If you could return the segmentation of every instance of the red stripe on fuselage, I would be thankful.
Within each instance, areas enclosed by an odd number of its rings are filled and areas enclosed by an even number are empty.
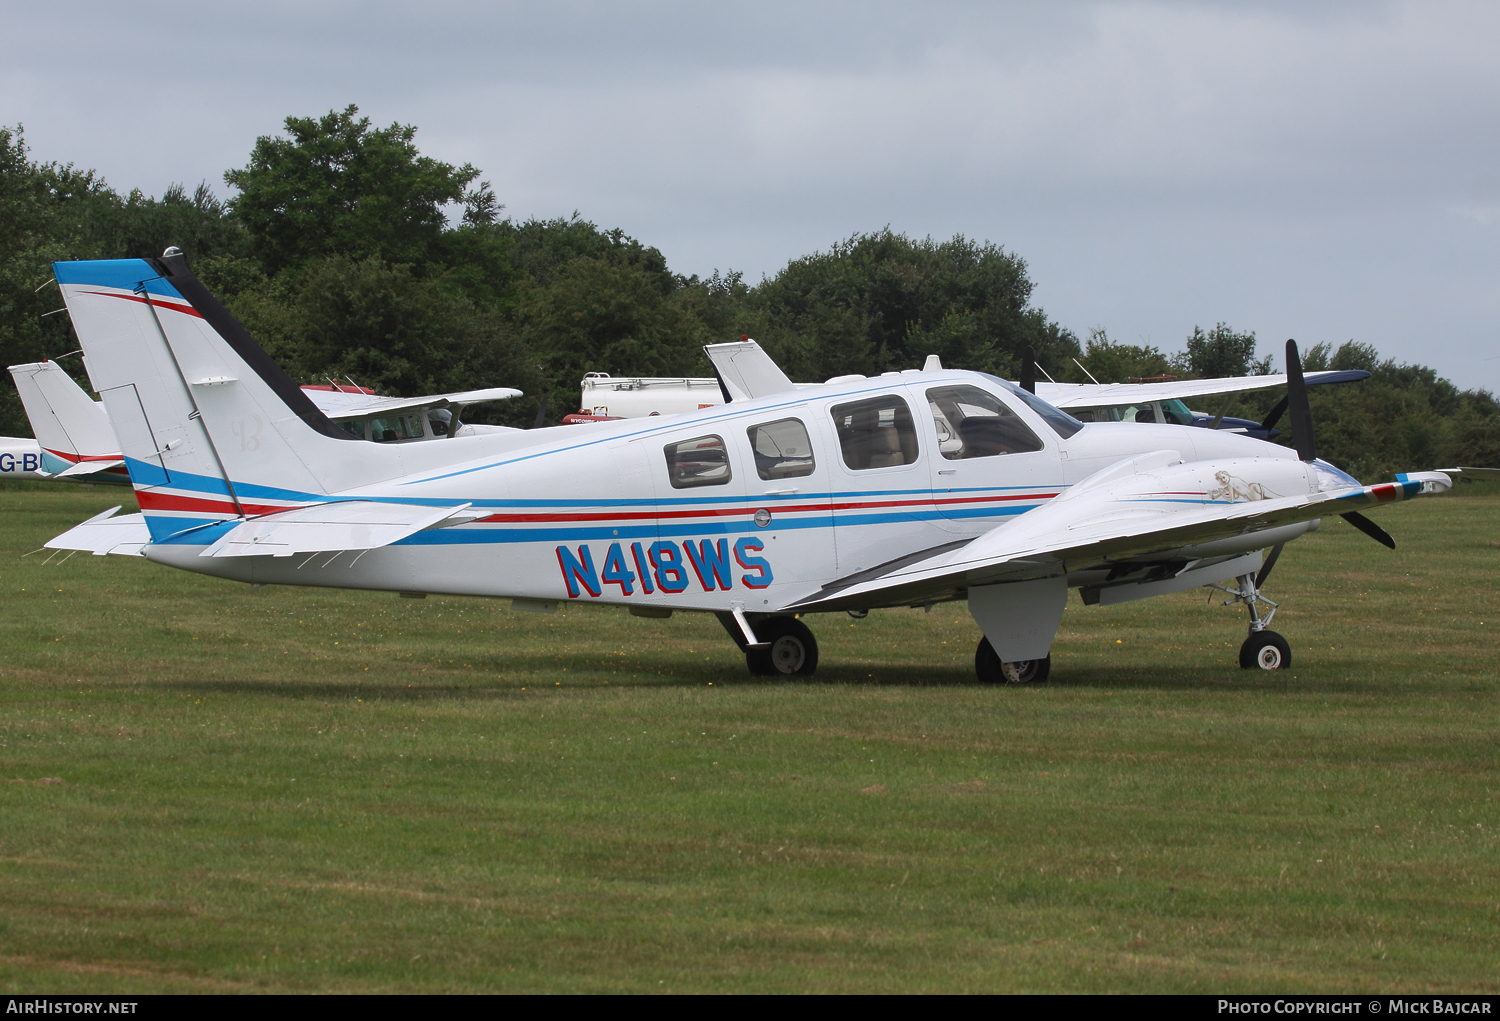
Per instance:
[[[649,511],[633,513],[602,512],[495,514],[479,519],[480,523],[546,523],[681,519],[685,518],[753,516],[755,507],[670,511]],[[1057,493],[989,496],[959,498],[835,503],[831,504],[765,505],[775,513],[825,513],[837,510],[862,510],[897,507],[942,505],[947,506],[988,502],[1005,502],[1052,499]]]

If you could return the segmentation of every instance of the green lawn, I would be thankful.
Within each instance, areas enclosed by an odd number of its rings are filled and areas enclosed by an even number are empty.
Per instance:
[[[1500,991],[1500,769],[1496,666],[1500,637],[1500,498],[1482,493],[1402,504],[1377,516],[1401,546],[1392,554],[1336,519],[1287,549],[1270,587],[1296,668],[1273,676],[1236,667],[1245,617],[1194,592],[1112,608],[1068,605],[1047,686],[995,690],[970,682],[977,629],[961,606],[810,618],[823,652],[812,682],[754,681],[712,617],[649,620],[577,605],[554,617],[510,612],[507,602],[247,587],[120,558],[21,556],[124,493],[15,484],[0,496],[0,987],[20,991]]]

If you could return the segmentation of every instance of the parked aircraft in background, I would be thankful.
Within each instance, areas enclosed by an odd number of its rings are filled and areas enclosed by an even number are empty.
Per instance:
[[[41,471],[41,447],[35,439],[0,436],[0,480],[38,480],[49,478],[50,475]]]
[[[49,543],[52,548],[140,554],[157,563],[241,581],[512,598],[514,608],[549,611],[568,600],[616,604],[649,618],[685,611],[714,612],[759,674],[809,675],[818,663],[817,642],[801,615],[965,600],[982,633],[975,670],[983,681],[1043,681],[1069,588],[1079,588],[1085,603],[1105,605],[1236,579],[1224,592],[1249,609],[1250,633],[1239,653],[1243,667],[1288,667],[1289,644],[1267,627],[1276,608],[1261,592],[1282,547],[1334,513],[1389,546],[1394,541],[1358,511],[1450,487],[1450,477],[1431,471],[1368,487],[1316,457],[1310,411],[1295,344],[1287,342],[1289,405],[1297,450],[1229,433],[1152,424],[1083,423],[1011,383],[979,372],[934,371],[797,388],[753,342],[706,348],[733,400],[692,414],[465,436],[419,448],[358,441],[317,408],[170,251],[161,259],[58,263],[54,271],[85,351],[91,381],[108,406],[142,513],[92,518]]]
[[[130,485],[120,446],[103,403],[92,400],[54,360],[8,367],[37,439],[0,438],[0,476]],[[376,442],[400,443],[511,430],[504,427],[461,423],[459,416],[468,405],[520,396],[521,390],[496,388],[413,398],[380,397],[367,388],[332,384],[301,387],[314,404],[351,436]],[[245,442],[255,442],[253,434]]]
[[[10,365],[9,370],[35,435],[39,453],[36,477],[82,482],[129,485],[130,479],[104,405],[91,399],[56,361]]]
[[[1189,410],[1184,401],[1213,397],[1230,398],[1238,394],[1287,386],[1286,374],[1114,384],[1057,384],[1046,380],[1026,389],[1083,422],[1104,421],[1177,424],[1222,429],[1269,440],[1280,433],[1274,427],[1286,409],[1286,401],[1280,402],[1262,422],[1224,416],[1232,401],[1219,401],[1223,406],[1218,415]],[[734,388],[722,389],[717,377],[613,377],[605,373],[590,372],[581,381],[580,413],[573,421],[604,418],[634,418],[699,410],[724,404]],[[1307,386],[1352,382],[1366,379],[1371,373],[1361,370],[1308,372],[1304,378]],[[930,356],[922,370],[886,373],[882,378],[942,370],[938,357]],[[860,380],[861,376],[841,376],[826,382],[834,383]],[[748,399],[753,393],[739,393],[738,399]],[[818,384],[795,384],[801,388]]]

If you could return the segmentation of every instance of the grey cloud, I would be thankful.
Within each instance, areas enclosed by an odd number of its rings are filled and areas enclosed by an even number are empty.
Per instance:
[[[1176,3],[705,5],[679,4],[272,4],[244,10],[167,3],[136,19],[102,3],[12,11],[17,58],[0,76],[0,121],[24,121],[37,154],[98,167],[115,185],[158,192],[173,180],[215,182],[288,114],[314,114],[355,101],[375,120],[417,123],[424,152],[482,167],[514,215],[582,214],[657,244],[684,273],[736,267],[755,277],[851,232],[881,228],[992,239],[1028,258],[1047,312],[1080,333],[1095,324],[1174,349],[1194,324],[1224,319],[1270,340],[1363,340],[1398,358],[1426,361],[1463,384],[1500,388],[1497,336],[1500,190],[1497,184],[1500,8],[1466,3]]]

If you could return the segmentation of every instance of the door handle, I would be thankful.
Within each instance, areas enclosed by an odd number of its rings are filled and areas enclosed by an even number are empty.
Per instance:
[[[797,487],[786,489],[764,491],[763,495],[770,496],[793,495],[800,491]]]
[[[945,470],[939,470],[938,473],[940,475],[951,475],[956,474],[956,469],[947,469]]]

